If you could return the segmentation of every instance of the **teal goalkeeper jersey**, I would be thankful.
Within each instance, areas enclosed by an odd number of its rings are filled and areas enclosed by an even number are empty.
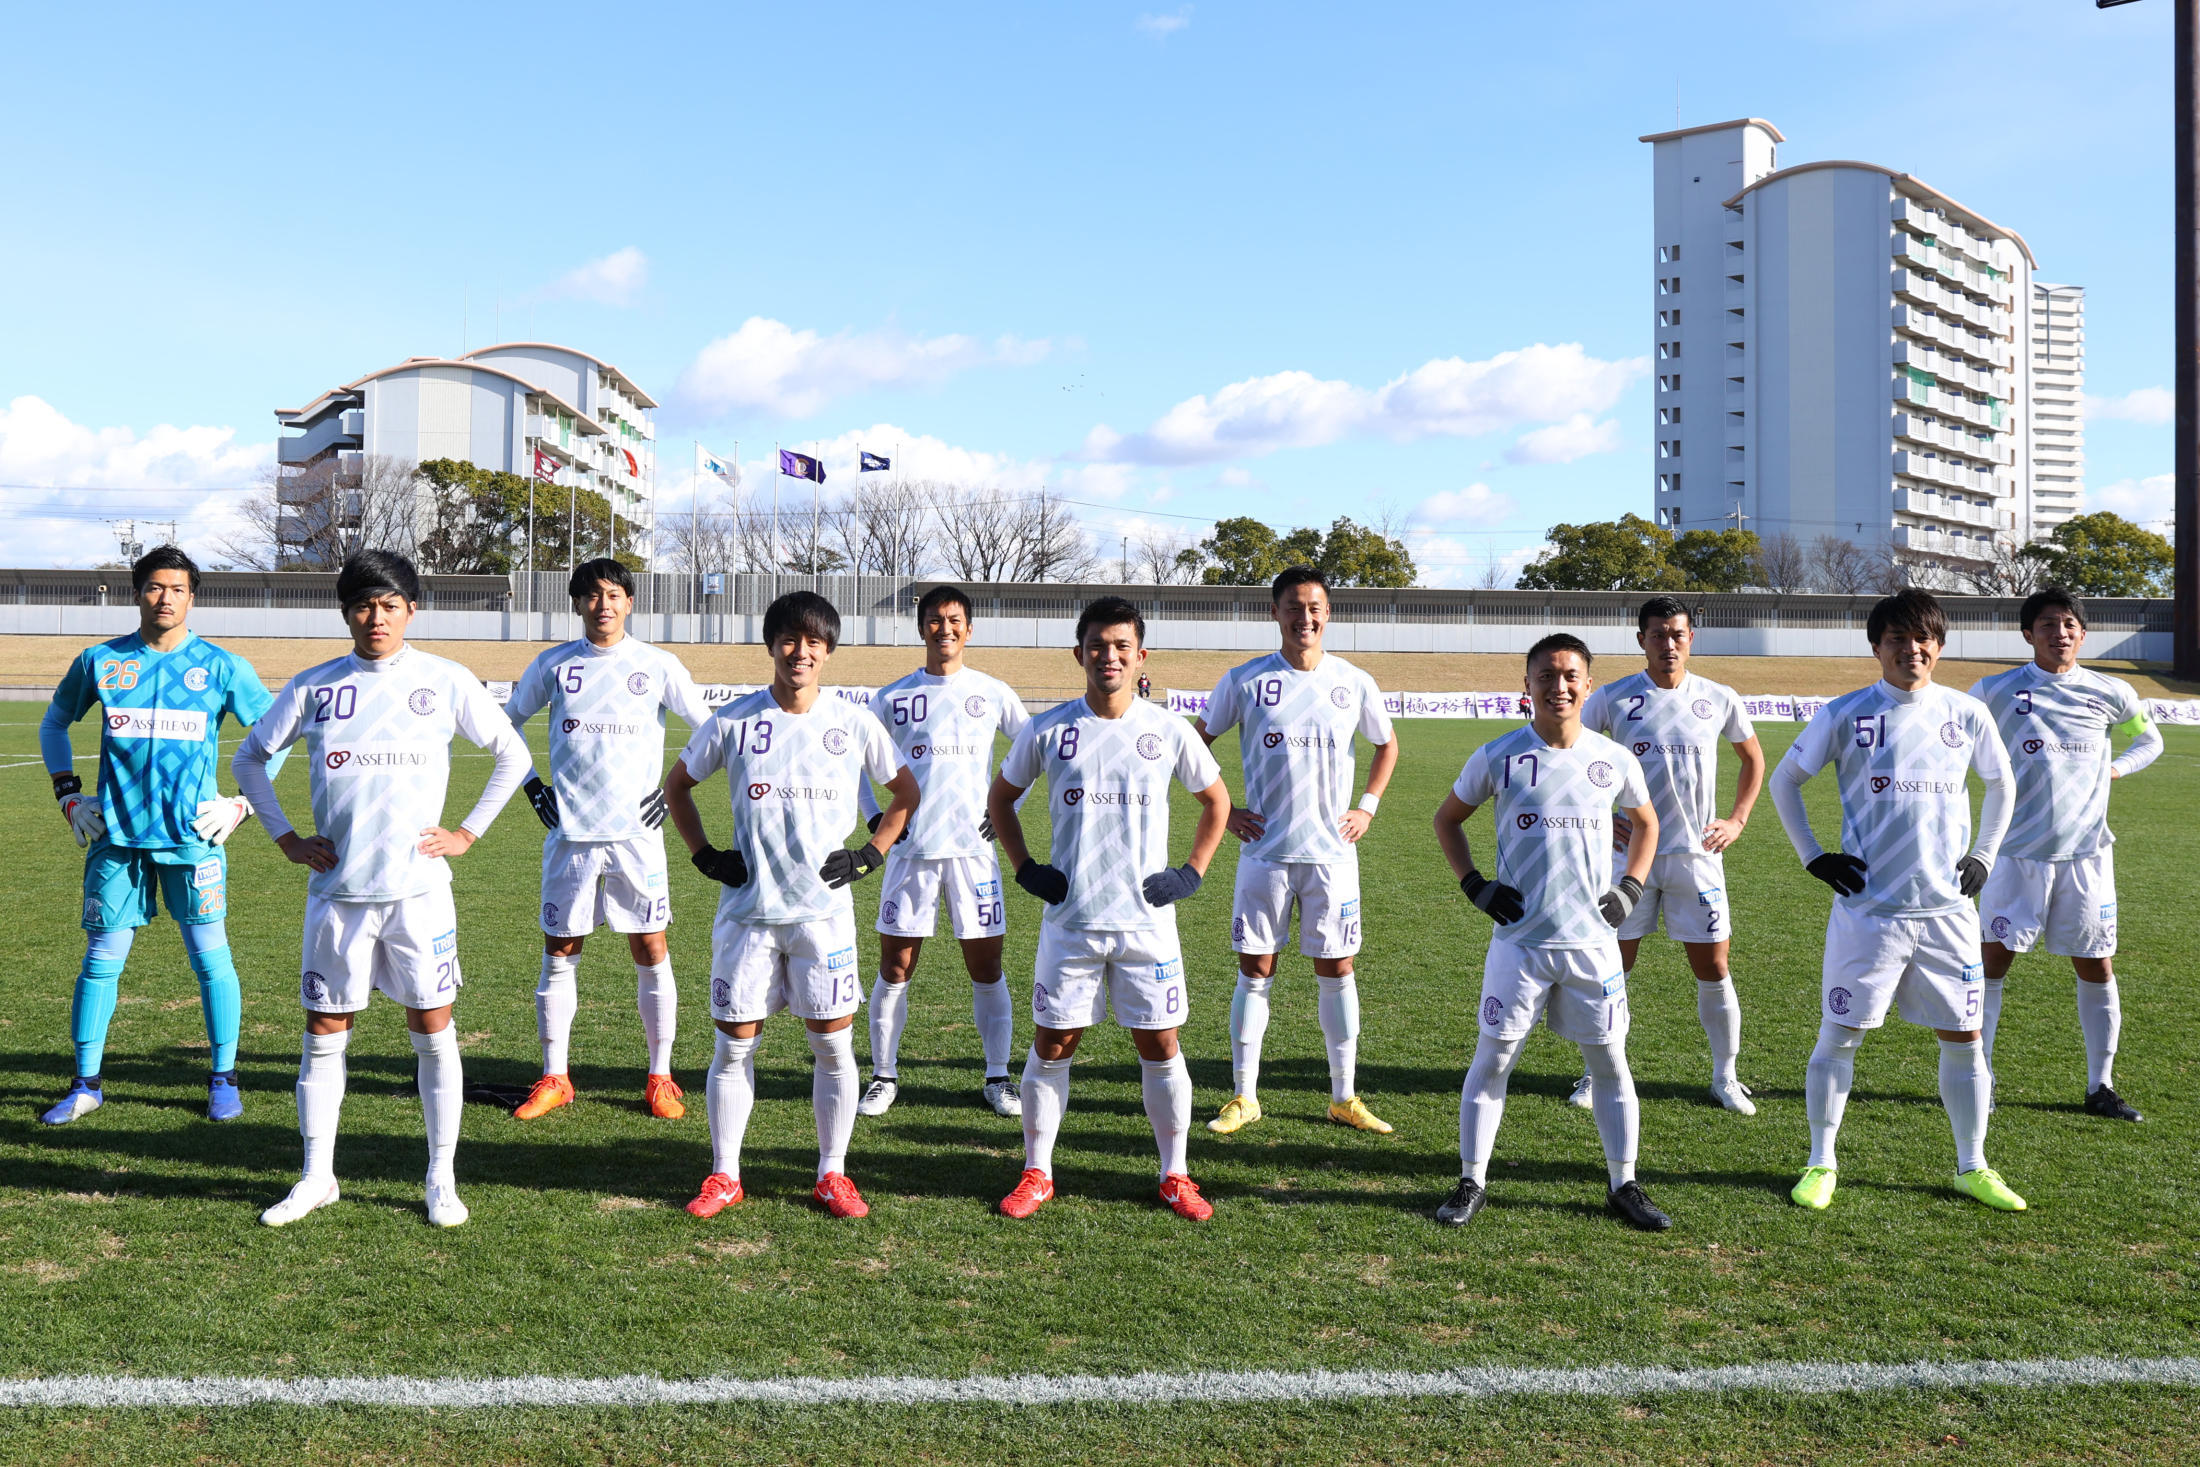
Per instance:
[[[73,768],[68,729],[97,704],[103,712],[98,787],[110,845],[141,849],[189,848],[203,844],[191,827],[199,802],[216,797],[220,723],[225,714],[244,726],[259,720],[273,699],[245,660],[193,634],[170,653],[155,652],[133,633],[86,649],[77,657],[57,687],[41,728],[41,750],[50,774]]]

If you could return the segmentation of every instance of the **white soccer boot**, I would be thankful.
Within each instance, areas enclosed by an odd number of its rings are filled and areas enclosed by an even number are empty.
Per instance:
[[[446,1184],[430,1181],[425,1188],[425,1202],[428,1221],[434,1226],[448,1228],[460,1226],[468,1220],[470,1212],[460,1199],[453,1184]]]
[[[1750,1097],[1752,1093],[1749,1088],[1737,1080],[1714,1081],[1710,1089],[1711,1096],[1725,1109],[1746,1116],[1754,1116],[1757,1109]]]
[[[1592,1096],[1593,1076],[1586,1072],[1575,1084],[1568,1098],[1568,1103],[1575,1108],[1592,1109]]]
[[[1008,1118],[1016,1118],[1022,1116],[1022,1104],[1019,1087],[1015,1079],[1006,1076],[985,1081],[982,1092],[984,1102],[996,1115]]]
[[[857,1111],[860,1116],[875,1117],[884,1114],[891,1108],[898,1094],[898,1083],[893,1077],[879,1077],[865,1090],[858,1102]]]
[[[335,1177],[303,1177],[284,1198],[260,1214],[260,1223],[270,1227],[281,1227],[298,1220],[312,1212],[332,1204],[339,1199],[340,1190]]]

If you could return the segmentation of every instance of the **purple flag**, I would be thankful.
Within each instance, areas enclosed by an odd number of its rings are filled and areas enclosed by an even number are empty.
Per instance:
[[[826,474],[821,462],[817,458],[782,449],[779,454],[779,470],[782,475],[809,480],[821,484],[826,481]]]

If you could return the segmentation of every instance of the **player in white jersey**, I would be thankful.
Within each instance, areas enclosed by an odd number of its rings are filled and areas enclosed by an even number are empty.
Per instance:
[[[1954,1134],[1958,1190],[1992,1208],[2021,1211],[2026,1204],[1984,1160],[1991,1084],[1979,1032],[1982,978],[1978,919],[1970,900],[1986,882],[2009,822],[2012,792],[2006,755],[1989,711],[1978,700],[1931,682],[1946,639],[1946,615],[1931,594],[1913,587],[1877,601],[1868,618],[1867,636],[1884,675],[1878,683],[1829,701],[1798,737],[1772,777],[1774,805],[1802,863],[1837,893],[1828,922],[1822,973],[1822,1025],[1806,1074],[1806,1103],[1812,1135],[1809,1160],[1791,1195],[1799,1205],[1821,1210],[1833,1200],[1837,1176],[1835,1142],[1854,1079],[1855,1054],[1864,1032],[1881,1026],[1892,1007],[1908,1022],[1934,1030],[1940,1043],[1939,1089]],[[1842,814],[1840,852],[1826,852],[1813,834],[1802,794],[1804,783],[1830,764],[1835,771]],[[1967,782],[1976,772],[1986,787],[1974,842]]]
[[[669,1120],[685,1116],[682,1092],[670,1073],[678,1000],[664,931],[670,922],[668,880],[662,831],[666,710],[698,730],[714,716],[688,672],[673,655],[626,634],[634,604],[632,572],[606,557],[575,567],[567,588],[586,635],[536,656],[514,687],[505,709],[516,728],[547,706],[552,782],[530,779],[524,791],[547,832],[543,846],[540,914],[544,951],[536,999],[544,1072],[514,1115],[523,1122],[536,1119],[576,1098],[569,1071],[570,1032],[577,1007],[577,974],[585,937],[602,922],[626,936],[637,975],[637,1002],[647,1050],[644,1097],[652,1115]]]
[[[309,868],[300,993],[307,1020],[296,1096],[304,1153],[301,1181],[260,1217],[269,1226],[284,1226],[338,1199],[332,1151],[346,1084],[345,1053],[355,1018],[377,988],[406,1010],[428,1143],[426,1215],[435,1226],[457,1226],[469,1215],[456,1191],[453,1165],[464,1085],[452,1007],[461,977],[449,862],[477,841],[531,770],[526,745],[479,680],[463,667],[406,645],[404,635],[420,599],[419,577],[406,557],[369,549],[351,556],[337,578],[337,593],[355,650],[294,677],[276,696],[232,760],[239,787],[287,858]],[[454,734],[490,751],[496,764],[474,808],[454,830],[441,827]],[[306,745],[315,835],[301,836],[285,815],[267,771],[273,755],[301,740]]]
[[[1331,1073],[1330,1120],[1383,1135],[1394,1129],[1370,1111],[1355,1090],[1359,1010],[1354,963],[1363,932],[1357,844],[1371,824],[1398,759],[1398,745],[1377,684],[1365,672],[1322,648],[1331,611],[1326,580],[1311,566],[1285,570],[1272,584],[1272,612],[1281,632],[1281,650],[1239,666],[1220,678],[1195,729],[1209,746],[1232,727],[1239,727],[1246,805],[1231,812],[1229,829],[1242,843],[1233,898],[1232,944],[1240,959],[1231,1012],[1233,1095],[1208,1128],[1224,1135],[1261,1119],[1257,1082],[1279,953],[1289,937],[1292,909],[1299,908],[1301,954],[1312,959],[1319,991],[1317,1009]],[[1374,747],[1364,794],[1351,806],[1356,733]]]
[[[1630,980],[1642,940],[1656,930],[1661,912],[1668,935],[1681,942],[1696,983],[1697,1010],[1712,1056],[1711,1096],[1727,1110],[1753,1116],[1756,1109],[1736,1071],[1742,1018],[1729,967],[1731,910],[1722,855],[1744,830],[1765,779],[1766,761],[1741,699],[1733,690],[1688,671],[1694,623],[1686,604],[1671,595],[1651,597],[1638,610],[1638,643],[1645,653],[1646,670],[1595,688],[1582,712],[1583,725],[1628,747],[1641,763],[1659,822],[1659,843],[1643,895],[1617,933],[1622,964]],[[1719,742],[1731,743],[1741,763],[1733,803],[1724,819],[1716,815]],[[1571,1096],[1573,1104],[1589,1108],[1594,1081],[1585,1072]],[[1615,819],[1618,842],[1626,839],[1627,821]],[[1615,843],[1615,864],[1623,860],[1624,845]]]
[[[984,805],[992,774],[996,731],[1014,738],[1030,717],[1012,688],[963,662],[973,622],[971,600],[959,587],[941,584],[924,594],[916,618],[927,648],[924,667],[879,690],[870,706],[919,783],[923,798],[907,832],[888,849],[875,930],[881,935],[881,963],[871,994],[870,1031],[873,1077],[857,1108],[866,1117],[886,1113],[898,1093],[898,1051],[907,1016],[910,979],[944,900],[972,982],[973,1012],[984,1058],[983,1101],[1001,1117],[1021,1115],[1020,1094],[1007,1069],[1013,1032],[1012,998],[1002,973],[1006,899]],[[862,808],[875,830],[880,817],[868,781],[862,788]]]
[[[1635,1179],[1640,1110],[1624,1047],[1631,1018],[1615,934],[1641,896],[1657,845],[1659,820],[1634,754],[1581,724],[1581,711],[1593,688],[1590,650],[1571,634],[1555,633],[1538,641],[1527,653],[1525,682],[1532,709],[1532,722],[1475,749],[1434,817],[1435,834],[1464,894],[1499,925],[1489,944],[1481,985],[1477,1046],[1461,1090],[1460,1125],[1462,1176],[1435,1214],[1439,1223],[1461,1227],[1480,1212],[1511,1071],[1539,1017],[1561,1038],[1578,1045],[1595,1079],[1593,1109],[1608,1168],[1607,1208],[1632,1225],[1653,1232],[1672,1225]],[[1498,852],[1494,878],[1478,871],[1462,826],[1483,803],[1492,805]],[[1616,804],[1631,820],[1626,867],[1615,880],[1611,873],[1612,812]]]
[[[1111,595],[1091,602],[1079,616],[1075,654],[1087,681],[1084,696],[1041,713],[1017,736],[992,786],[987,809],[1018,885],[1046,903],[1038,945],[1032,1005],[1035,1033],[1023,1073],[1025,1170],[999,1208],[1007,1216],[1026,1219],[1054,1194],[1052,1152],[1067,1104],[1071,1063],[1083,1032],[1112,1010],[1140,1056],[1144,1104],[1160,1155],[1160,1197],[1176,1214],[1205,1221],[1213,1211],[1185,1171],[1193,1086],[1177,1038],[1187,1013],[1186,984],[1173,904],[1196,893],[1226,829],[1231,800],[1215,759],[1185,721],[1137,697],[1135,684],[1146,660],[1143,617],[1131,602]],[[1043,773],[1052,832],[1047,862],[1036,861],[1027,845],[1016,805]],[[1170,781],[1192,792],[1202,809],[1187,861],[1169,866]]]
[[[774,660],[772,685],[734,701],[694,735],[664,780],[669,813],[698,870],[723,885],[712,934],[711,1010],[718,1034],[706,1084],[713,1167],[687,1210],[705,1219],[743,1199],[739,1152],[755,1099],[755,1059],[765,1018],[789,1008],[803,1021],[814,1058],[813,1101],[819,1152],[814,1198],[835,1217],[864,1217],[869,1209],[845,1170],[860,1080],[850,1030],[862,997],[850,884],[885,863],[878,847],[897,841],[919,800],[918,784],[878,722],[861,706],[821,694],[820,674],[837,644],[841,618],[826,598],[807,591],[780,596],[766,611],[762,634]],[[727,850],[711,846],[691,791],[721,769],[726,774],[733,830]],[[870,842],[852,851],[843,842],[857,823],[857,792],[865,776],[889,787],[893,797]]]
[[[2033,662],[1977,682],[1970,693],[1988,705],[2009,753],[2016,784],[2015,810],[2002,852],[1980,896],[1985,977],[1982,1034],[1987,1065],[1991,1071],[2005,979],[2016,955],[2043,944],[2048,952],[2071,958],[2088,1072],[2085,1109],[2092,1114],[2135,1122],[2144,1118],[2113,1089],[2112,1069],[2122,1023],[2114,966],[2118,907],[2108,815],[2109,783],[2143,769],[2159,755],[2164,743],[2131,685],[2077,665],[2087,631],[2081,602],[2066,590],[2051,586],[2028,597],[2020,611],[2020,630],[2034,650]],[[2112,734],[2130,738],[2123,754],[2110,758]]]

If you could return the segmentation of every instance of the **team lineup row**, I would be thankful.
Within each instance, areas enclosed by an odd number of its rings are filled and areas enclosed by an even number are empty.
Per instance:
[[[634,959],[652,1113],[685,1114],[670,1060],[677,1016],[663,822],[721,889],[711,935],[710,1171],[687,1210],[705,1218],[742,1199],[740,1157],[765,1019],[792,1009],[815,1056],[816,1200],[836,1217],[869,1211],[846,1169],[855,1117],[892,1107],[909,978],[944,903],[970,973],[988,1107],[1023,1121],[1026,1166],[1000,1211],[1027,1218],[1053,1195],[1052,1158],[1082,1032],[1113,1014],[1137,1048],[1163,1203],[1193,1220],[1213,1213],[1187,1172],[1192,1086],[1177,1039],[1189,1004],[1174,907],[1197,892],[1225,833],[1242,841],[1230,926],[1240,968],[1230,1016],[1234,1092],[1209,1129],[1254,1125],[1270,988],[1294,918],[1317,979],[1335,1122],[1389,1132],[1355,1092],[1360,895],[1357,850],[1398,762],[1399,744],[1372,678],[1322,647],[1330,603],[1320,574],[1295,567],[1271,588],[1280,649],[1227,672],[1194,723],[1141,700],[1145,623],[1132,602],[1105,596],[1083,610],[1074,647],[1086,693],[1033,717],[1011,688],[964,663],[973,623],[968,596],[942,585],[919,604],[926,664],[861,706],[819,695],[840,619],[822,596],[793,592],[765,614],[772,683],[713,712],[676,658],[626,634],[632,577],[608,559],[578,567],[569,588],[586,635],[537,656],[501,709],[471,672],[405,643],[420,584],[403,556],[365,550],[345,564],[336,591],[354,649],[268,693],[248,664],[187,630],[198,568],[169,546],[133,566],[140,631],[85,650],[57,688],[40,740],[62,811],[84,846],[86,956],[70,1011],[77,1078],[44,1120],[64,1125],[100,1107],[104,1039],[133,933],[167,903],[199,979],[212,1053],[208,1117],[241,1114],[234,1065],[240,991],[226,941],[226,839],[252,814],[308,877],[299,989],[306,1023],[295,1099],[305,1154],[299,1183],[261,1219],[279,1227],[339,1200],[334,1154],[352,1020],[377,988],[406,1011],[427,1132],[426,1215],[439,1226],[466,1221],[453,1172],[463,1080],[451,1010],[462,979],[450,867],[521,791],[544,825],[538,1014],[544,1073],[515,1115],[531,1121],[573,1100],[568,1058],[580,950],[598,925],[625,935]],[[1805,1085],[1812,1148],[1793,1200],[1826,1207],[1857,1042],[1892,1011],[1937,1033],[1960,1192],[2005,1211],[2025,1206],[1983,1155],[2002,979],[2015,955],[2039,945],[2072,959],[2088,1060],[2087,1110],[2138,1121],[2110,1082],[2119,1024],[2108,784],[2152,761],[2162,744],[2129,686],[2079,667],[2083,605],[2056,589],[2032,596],[2021,617],[2035,660],[1960,693],[1932,683],[1947,624],[1933,597],[1912,589],[1879,602],[1866,630],[1883,679],[1826,705],[1770,777],[1775,806],[1802,863],[1835,891],[1825,947],[1822,1026]],[[1688,953],[1719,1105],[1747,1116],[1722,852],[1743,833],[1768,772],[1737,695],[1689,670],[1692,618],[1679,600],[1653,596],[1637,617],[1645,670],[1601,686],[1577,637],[1547,636],[1525,658],[1531,721],[1475,750],[1435,815],[1435,835],[1467,898],[1494,921],[1460,1111],[1461,1178],[1435,1216],[1462,1225],[1480,1211],[1510,1072],[1538,1020],[1584,1053],[1574,1102],[1592,1110],[1608,1164],[1610,1210],[1643,1229],[1671,1225],[1635,1178],[1639,1110],[1626,1056],[1629,970],[1659,918]],[[1034,1041],[1014,1077],[1001,861],[1044,907],[1031,998]],[[851,885],[877,871],[881,962],[869,990],[872,1083],[862,1088],[851,1033],[863,993]],[[489,751],[494,771],[464,821],[441,825],[454,737]],[[1821,848],[1802,805],[1802,784],[1831,765],[1842,801],[1840,850]],[[272,780],[294,744],[308,759],[314,835],[293,828]],[[103,713],[98,790],[76,777],[68,729],[98,703]],[[1188,790],[1200,811],[1187,861],[1169,864],[1169,785]],[[733,828],[724,849],[712,843],[693,790],[723,772]],[[1238,729],[1246,800],[1234,808],[1209,745]],[[250,726],[232,764],[240,796],[215,786],[222,718]],[[1042,780],[1050,834],[1044,860],[1029,848],[1019,812]],[[1495,817],[1495,862],[1478,868],[1465,824],[1486,803]],[[520,728],[549,711],[550,779],[537,775]],[[1719,742],[1741,761],[1732,806],[1715,810]],[[694,731],[666,769],[665,713]],[[1975,834],[1966,777],[1986,786]],[[1354,740],[1373,751],[1359,786]]]

